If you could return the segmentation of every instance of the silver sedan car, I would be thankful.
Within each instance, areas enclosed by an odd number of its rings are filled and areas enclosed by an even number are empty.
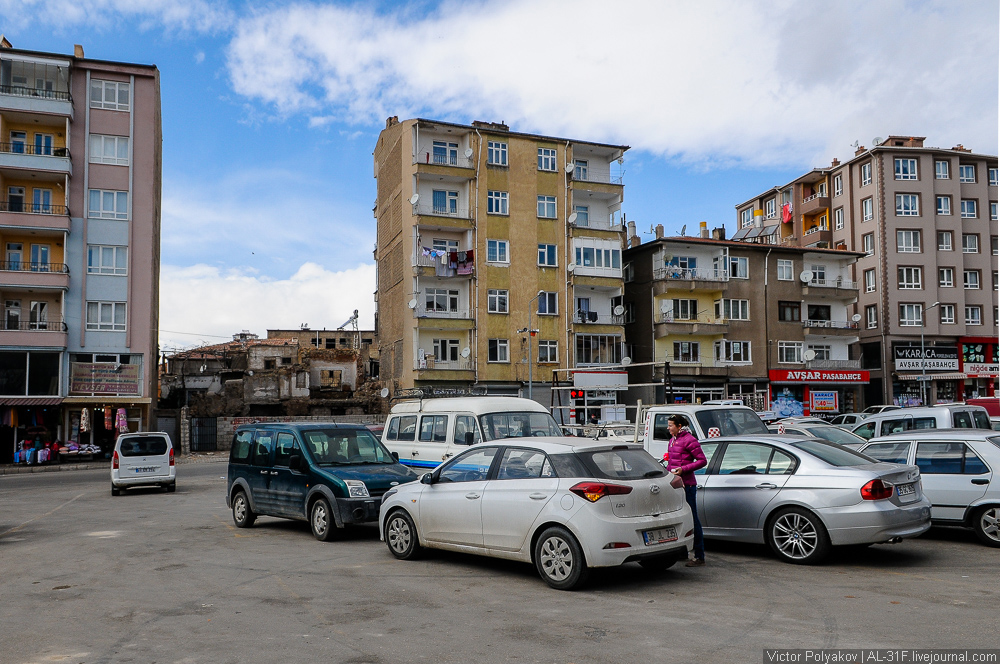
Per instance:
[[[768,427],[770,432],[780,434],[819,438],[843,445],[852,449],[859,450],[867,441],[863,438],[849,431],[834,425],[809,423],[801,424],[796,423],[790,424],[779,423]]]
[[[709,464],[696,473],[698,484],[697,507],[706,538],[767,544],[779,558],[789,563],[814,564],[828,555],[832,546],[893,542],[920,535],[930,528],[930,501],[923,495],[919,469],[914,465],[881,462],[831,442],[815,438],[784,435],[713,438],[700,443]]]

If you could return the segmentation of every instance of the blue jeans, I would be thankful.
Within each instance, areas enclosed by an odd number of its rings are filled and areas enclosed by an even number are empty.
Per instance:
[[[698,514],[696,502],[697,488],[695,485],[690,486],[686,485],[684,486],[686,500],[691,509],[694,526],[694,545],[693,552],[696,559],[704,560],[705,556],[703,533],[702,526]]]

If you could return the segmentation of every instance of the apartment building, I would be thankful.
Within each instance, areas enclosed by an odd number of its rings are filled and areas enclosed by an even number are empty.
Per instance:
[[[14,444],[26,439],[97,444],[103,451],[110,450],[122,415],[130,431],[149,428],[151,403],[156,391],[161,163],[159,76],[156,66],[89,60],[77,45],[72,56],[15,49],[5,40],[0,41],[0,283],[3,316],[0,320],[0,397],[3,419],[0,428],[0,462],[9,464]],[[81,433],[81,417],[86,409],[91,427]]]
[[[477,122],[467,125],[421,119],[401,121],[389,117],[374,149],[377,233],[376,258],[378,273],[376,330],[380,343],[380,376],[397,388],[432,387],[439,389],[476,386],[494,394],[517,394],[531,382],[534,397],[548,404],[545,384],[568,377],[566,369],[618,364],[623,354],[621,251],[623,247],[621,160],[627,147],[514,132],[506,124]]]
[[[630,384],[660,383],[657,387],[633,388],[628,396],[648,402],[699,402],[715,399],[740,399],[758,410],[773,409],[785,415],[852,412],[869,377],[856,353],[860,327],[852,312],[859,293],[850,273],[859,254],[847,251],[727,241],[721,228],[711,238],[703,221],[700,237],[663,237],[661,224],[656,227],[656,239],[642,245],[629,221],[630,248],[625,251],[625,287],[626,335],[633,364],[629,369]]]
[[[975,153],[961,145],[944,149],[924,146],[924,137],[891,136],[869,149],[859,146],[852,160],[812,171],[785,186],[774,188],[736,206],[739,229],[733,239],[793,246],[846,248],[864,253],[854,267],[854,278],[860,285],[855,312],[863,317],[860,333],[861,357],[872,378],[864,393],[864,404],[893,403],[904,405],[945,402],[995,394],[998,356],[997,242],[998,157]]]

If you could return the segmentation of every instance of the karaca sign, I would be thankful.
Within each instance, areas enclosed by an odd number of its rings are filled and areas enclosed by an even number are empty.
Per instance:
[[[935,371],[959,371],[958,347],[927,347],[923,349],[918,346],[895,346],[894,351],[895,367],[897,371],[902,370],[919,370],[923,369]],[[920,358],[923,350],[923,359]]]
[[[865,370],[852,371],[836,370],[770,370],[769,375],[770,381],[780,383],[869,383],[869,371]]]
[[[71,363],[70,393],[121,395],[140,395],[140,366],[129,364],[105,363]]]

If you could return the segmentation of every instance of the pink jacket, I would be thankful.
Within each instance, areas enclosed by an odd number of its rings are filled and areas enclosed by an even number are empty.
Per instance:
[[[664,458],[667,462],[667,468],[669,472],[677,468],[681,470],[681,477],[685,486],[696,486],[694,471],[707,465],[706,458],[697,439],[689,431],[683,431],[670,440],[667,454]]]

